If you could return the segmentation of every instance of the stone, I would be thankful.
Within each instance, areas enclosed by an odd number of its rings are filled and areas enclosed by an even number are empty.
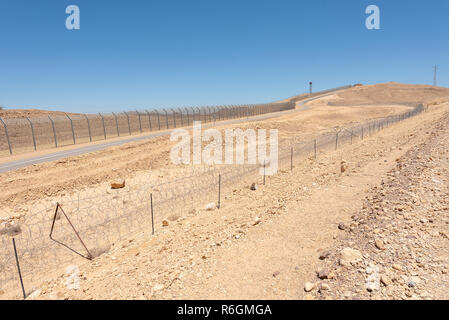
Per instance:
[[[379,239],[376,239],[375,242],[376,249],[377,248],[380,250],[385,250],[386,248],[383,241]]]
[[[111,189],[121,189],[125,187],[125,181],[124,179],[122,183],[119,183],[115,182],[111,183]]]
[[[161,284],[156,284],[153,288],[154,291],[160,291],[164,289],[164,286]]]
[[[391,283],[391,281],[388,276],[387,276],[383,274],[380,279],[381,283],[385,286],[389,286]]]
[[[348,247],[340,251],[340,264],[342,265],[346,265],[346,266],[354,263],[362,261],[362,254],[357,250]]]
[[[325,251],[324,251],[320,253],[319,259],[322,260],[326,259],[327,258],[331,255],[331,251],[327,251],[329,250]]]
[[[255,226],[261,223],[262,221],[259,217],[255,217],[253,225]]]
[[[402,271],[403,269],[401,265],[397,264],[393,264],[392,267],[394,269],[398,271]]]
[[[256,183],[252,183],[251,187],[250,185],[250,190],[255,191],[257,190],[257,187]]]
[[[321,283],[320,287],[320,291],[325,291],[330,290],[330,286],[326,283]]]
[[[328,274],[329,274],[328,270],[324,269],[323,269],[317,272],[317,274],[318,278],[322,280],[324,279],[328,279]]]
[[[412,280],[408,282],[408,287],[414,288],[415,286],[416,288],[416,283]]]
[[[173,214],[169,216],[168,219],[168,220],[173,222],[178,220],[180,217],[179,215]]]
[[[348,167],[347,163],[345,162],[347,161],[342,160],[340,166],[341,173],[343,173],[347,171]]]
[[[168,227],[169,225],[168,221],[164,220],[162,222],[162,226],[164,227]]]
[[[213,201],[212,203],[210,203],[206,205],[206,209],[207,211],[211,211],[216,209],[216,205]]]
[[[34,291],[25,298],[28,300],[34,300],[38,298],[41,294],[41,290],[39,289]]]
[[[366,274],[368,275],[366,278],[366,289],[370,292],[376,291],[380,290],[380,281],[379,267],[375,265],[371,264],[370,263],[366,269]]]
[[[345,224],[343,223],[339,223],[338,228],[338,229],[343,230],[345,230],[347,228]]]
[[[304,286],[304,288],[305,292],[309,292],[313,290],[315,287],[315,283],[307,282],[306,282]]]
[[[6,222],[0,227],[0,235],[7,235],[11,237],[17,236],[18,235],[22,232],[20,225],[12,223]]]

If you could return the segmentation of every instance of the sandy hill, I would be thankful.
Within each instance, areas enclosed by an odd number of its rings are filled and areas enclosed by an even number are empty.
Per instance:
[[[16,118],[35,117],[50,116],[63,115],[66,113],[59,111],[54,111],[35,109],[2,109],[4,110],[0,110],[0,117],[3,118]],[[70,115],[74,115],[74,113],[67,113]]]
[[[418,85],[404,84],[393,82],[379,84],[362,86],[358,86],[345,90],[339,92],[333,95],[325,97],[322,99],[316,100],[313,104],[342,105],[350,106],[357,105],[370,105],[393,104],[416,103],[425,103],[430,104],[440,102],[449,101],[449,88],[437,87],[426,85]]]

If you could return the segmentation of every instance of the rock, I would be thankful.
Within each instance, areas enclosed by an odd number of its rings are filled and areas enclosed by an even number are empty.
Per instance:
[[[344,295],[345,298],[350,298],[352,295],[353,294],[349,291],[345,291],[343,295]]]
[[[169,216],[168,219],[168,220],[173,222],[178,220],[180,217],[179,215],[173,214]]]
[[[416,288],[416,283],[412,280],[408,282],[408,287],[414,288],[415,286]]]
[[[429,221],[429,220],[425,218],[421,218],[423,219],[420,219],[420,222],[424,224],[428,223]]]
[[[303,298],[306,300],[314,300],[314,297],[310,294],[307,295]]]
[[[398,271],[402,271],[403,269],[401,265],[397,264],[393,264],[392,267],[394,269]]]
[[[120,189],[125,187],[125,181],[124,179],[122,183],[115,183],[117,182],[111,183],[111,189]]]
[[[278,277],[276,276],[280,275],[280,271],[275,271],[272,275],[274,276],[272,277]]]
[[[328,270],[324,269],[323,269],[317,272],[317,274],[318,278],[322,280],[324,279],[328,279],[328,274],[329,274]]]
[[[164,286],[161,284],[156,284],[153,288],[154,291],[160,291],[164,289]]]
[[[366,274],[368,275],[366,278],[366,289],[370,292],[376,291],[380,289],[380,281],[379,267],[375,265],[371,264],[370,263],[366,269]]]
[[[315,287],[315,283],[307,282],[306,282],[304,286],[304,288],[305,292],[309,292],[313,290]]]
[[[445,238],[449,240],[449,233],[448,232],[440,231],[439,234]]]
[[[169,225],[168,221],[164,220],[162,222],[162,226],[164,227],[168,227]]]
[[[212,203],[210,203],[206,205],[206,209],[207,211],[211,211],[216,209],[216,205],[213,201]]]
[[[338,228],[338,229],[343,230],[347,229],[347,226],[343,223],[339,223]]]
[[[354,263],[359,262],[362,260],[362,254],[357,250],[348,247],[348,248],[343,249],[340,253],[340,264],[346,266],[347,266]]]
[[[326,259],[327,258],[331,255],[331,251],[327,250],[328,251],[324,251],[320,253],[319,259],[322,260]]]
[[[385,286],[387,286],[391,285],[391,280],[388,278],[389,277],[383,274],[380,279],[381,283]]]
[[[252,183],[251,187],[250,185],[250,190],[255,191],[257,190],[257,187],[256,183]]]
[[[13,237],[19,235],[22,231],[20,225],[7,222],[6,221],[0,228],[0,235],[7,235],[11,237]]]
[[[258,217],[257,216],[254,220],[253,226],[254,225],[255,226],[261,223],[262,220]]]
[[[347,163],[345,162],[347,161],[342,160],[340,165],[341,173],[343,173],[347,171],[348,167]]]
[[[386,249],[383,241],[379,239],[376,239],[375,242],[376,249],[377,248],[380,250],[384,250]]]
[[[330,290],[330,286],[326,283],[321,283],[320,287],[320,291],[325,291]]]
[[[39,289],[34,291],[25,298],[28,300],[34,300],[38,298],[41,294],[41,290]]]

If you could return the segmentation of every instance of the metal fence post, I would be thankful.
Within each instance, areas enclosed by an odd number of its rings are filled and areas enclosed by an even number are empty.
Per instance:
[[[104,137],[105,141],[107,139],[105,125],[105,123],[103,115],[100,113],[99,114],[102,120],[103,129]]]
[[[138,110],[136,110],[136,112],[138,116],[139,121],[139,125],[140,133],[142,133],[142,129],[141,116]]]
[[[55,125],[53,120],[49,115],[48,117],[52,125],[52,127],[54,138],[55,146],[57,149],[58,145],[57,142],[57,138],[56,134]]]
[[[24,287],[19,261],[17,251],[15,240],[15,238],[12,239],[14,251],[16,262],[17,267],[20,281],[21,286],[24,299],[26,299],[26,293]]]
[[[34,148],[35,152],[37,150],[36,143],[35,135],[34,131],[34,127],[32,122],[27,116],[26,118],[28,121],[29,122],[32,133],[32,136]]]
[[[188,108],[183,108],[186,110],[187,122],[187,126],[189,126],[189,121],[190,123],[189,118],[189,112]]]
[[[221,174],[219,174],[218,189],[218,203],[217,208],[220,209],[221,205]]]
[[[160,115],[158,111],[156,109],[155,111],[157,115],[158,122],[158,126],[159,132],[161,130]]]
[[[154,235],[154,220],[153,205],[153,196],[151,192],[150,196],[150,200],[151,212],[152,230],[152,235]]]
[[[148,116],[149,126],[150,131],[152,131],[151,117],[149,112],[147,111],[149,110],[145,110]]]
[[[10,154],[11,156],[12,154],[12,149],[11,145],[8,131],[6,123],[4,122],[2,118],[0,118],[0,122],[1,121],[3,125],[5,130],[5,134],[7,139],[8,146]]]
[[[168,117],[168,113],[166,109],[163,109],[164,113],[165,113],[166,121],[166,128],[169,129]]]
[[[173,109],[169,109],[171,110],[173,114],[173,118],[174,128],[176,128],[176,122],[175,111]]]
[[[124,112],[127,118],[128,127],[129,135],[131,135],[131,131],[130,124],[129,116],[127,112]]]
[[[198,107],[195,108],[198,110],[198,121],[201,121],[201,109]]]
[[[112,113],[115,119],[116,125],[117,135],[120,136],[118,121],[118,119],[115,113],[113,111]]]
[[[181,128],[183,125],[183,117],[182,110],[183,109],[179,108],[178,109],[180,113],[180,114]]]
[[[88,130],[90,142],[92,142],[91,132],[90,123],[88,118],[86,114],[83,114],[86,119],[88,127]]]
[[[291,158],[290,156],[291,160],[290,158],[291,162],[290,160],[291,164],[290,162],[291,166],[290,165],[291,169],[292,172],[293,168],[293,147],[291,147]]]
[[[66,113],[65,114],[66,116],[69,120],[71,124],[72,136],[73,140],[73,144],[76,144],[75,134],[74,131],[73,122],[70,116]]]
[[[266,173],[265,175],[266,171],[266,160],[264,160],[263,173],[263,185],[265,185],[266,179]]]

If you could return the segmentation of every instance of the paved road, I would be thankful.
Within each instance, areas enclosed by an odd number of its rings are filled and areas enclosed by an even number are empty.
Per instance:
[[[123,140],[107,142],[99,144],[84,146],[78,148],[65,151],[61,151],[39,156],[30,157],[30,158],[13,161],[0,165],[0,173],[14,170],[36,164],[58,160],[64,158],[80,155],[96,151],[103,150],[110,147],[122,145],[130,142],[134,142],[153,138],[163,136],[170,135],[172,130],[167,131],[163,131],[149,134],[144,136],[132,137]],[[223,121],[219,122],[218,125],[235,124],[245,122],[250,122],[263,120],[282,116],[283,115],[308,109],[306,108],[305,103],[334,93],[334,92],[303,100],[297,102],[296,109],[273,113],[269,113],[257,116]],[[212,127],[213,123],[203,124],[203,128]]]

